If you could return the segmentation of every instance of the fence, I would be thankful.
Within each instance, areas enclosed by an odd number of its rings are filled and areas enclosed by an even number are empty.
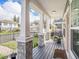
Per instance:
[[[19,33],[15,34],[0,34],[0,43],[8,42],[9,41],[16,40],[16,37],[20,36],[19,35]]]

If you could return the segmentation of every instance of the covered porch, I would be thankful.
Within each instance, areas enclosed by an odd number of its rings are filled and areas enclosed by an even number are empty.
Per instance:
[[[66,54],[68,59],[75,59],[75,57],[72,52],[71,49],[71,37],[69,36],[71,36],[70,32],[71,34],[70,27],[70,22],[71,16],[70,18],[71,14],[71,2],[73,1],[69,0],[59,0],[61,1],[55,0],[47,0],[49,1],[45,0],[22,0],[22,10],[21,14],[22,12],[21,19],[22,19],[21,22],[20,35],[18,39],[17,37],[17,59],[53,59],[54,53],[56,48],[57,49],[65,50]],[[32,43],[33,36],[30,35],[30,25],[29,12],[29,8],[30,6],[34,9],[39,12],[40,18],[39,26],[38,39],[38,47],[34,48],[33,47],[33,41]],[[60,18],[62,19],[64,23],[62,23],[62,27],[63,27],[62,29],[63,37],[61,45],[58,45],[55,41],[51,40],[51,27],[52,21],[56,19],[60,19]],[[46,27],[44,31],[44,28],[44,21],[46,21]],[[64,27],[65,31],[63,29]],[[47,43],[46,41],[47,39]]]

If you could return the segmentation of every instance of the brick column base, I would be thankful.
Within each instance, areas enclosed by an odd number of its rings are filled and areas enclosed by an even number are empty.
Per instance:
[[[26,43],[26,59],[32,59],[32,51],[33,45],[32,41],[30,41]]]
[[[26,42],[17,42],[17,59],[32,59],[32,51],[33,45],[32,44],[32,40],[30,40]]]

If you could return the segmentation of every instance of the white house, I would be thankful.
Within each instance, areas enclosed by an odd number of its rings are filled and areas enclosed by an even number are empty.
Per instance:
[[[18,27],[17,23],[9,20],[0,20],[0,29],[2,30],[6,30],[10,31],[14,29],[18,28]]]

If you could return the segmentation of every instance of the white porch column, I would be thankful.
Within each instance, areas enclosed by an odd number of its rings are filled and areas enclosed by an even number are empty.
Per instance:
[[[17,41],[17,59],[32,59],[32,37],[30,37],[30,30],[29,17],[29,2],[31,1],[27,0],[23,0],[22,3],[22,7],[21,18],[21,22],[20,35],[19,39]]]
[[[65,16],[65,32],[64,45],[66,50],[70,49],[69,48],[69,41],[70,39],[69,40],[70,34],[69,36],[70,30],[70,24],[69,20],[70,22],[69,16],[70,16],[69,12],[69,8],[68,7],[67,12]]]
[[[49,20],[50,20],[48,16],[46,16],[46,40],[49,40],[49,28],[50,28],[49,24]]]
[[[39,25],[39,29],[38,38],[39,36],[38,41],[38,45],[39,47],[43,47],[44,45],[44,32],[43,34],[44,27],[43,20],[44,22],[43,18],[44,20],[44,15],[41,11],[40,16],[40,20]]]

